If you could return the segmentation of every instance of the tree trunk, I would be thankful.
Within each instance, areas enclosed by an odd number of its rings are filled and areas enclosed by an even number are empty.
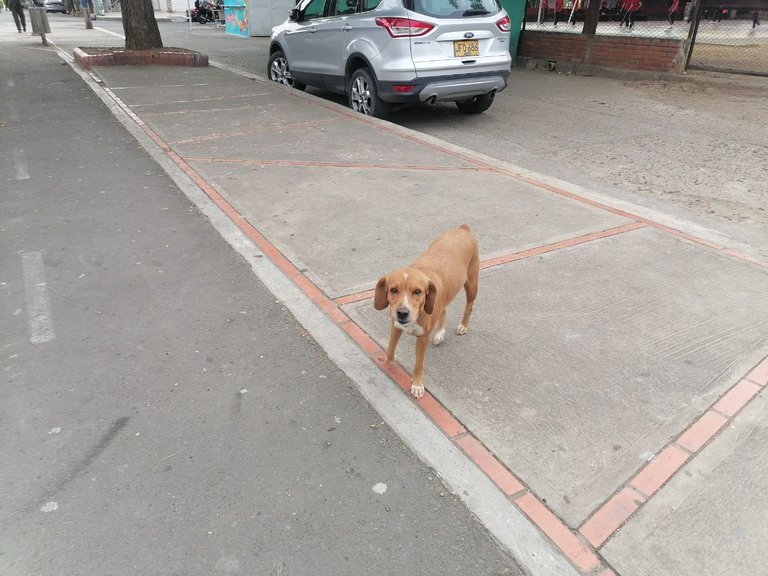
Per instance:
[[[585,19],[582,31],[582,34],[595,34],[599,19],[599,12],[601,0],[590,0],[585,13]]]
[[[125,34],[125,46],[127,50],[145,50],[163,47],[162,41],[154,13],[153,5],[151,0],[121,0],[123,26]]]

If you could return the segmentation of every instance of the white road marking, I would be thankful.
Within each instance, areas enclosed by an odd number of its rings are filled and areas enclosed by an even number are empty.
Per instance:
[[[57,510],[59,507],[57,503],[55,502],[49,502],[47,503],[41,507],[41,511],[44,512],[51,512]]]
[[[15,85],[14,81],[13,80],[9,78],[10,79],[7,79],[6,83],[8,87],[14,87]]]
[[[22,263],[27,304],[27,311],[30,336],[30,342],[34,344],[44,343],[54,339],[55,335],[51,319],[50,302],[46,288],[44,264],[41,252],[27,252],[22,254]]]
[[[99,27],[95,26],[94,29],[120,38],[125,38],[125,36],[116,32]]]
[[[29,169],[24,150],[20,149],[14,149],[13,152],[14,163],[16,172],[16,180],[22,180],[30,178]]]

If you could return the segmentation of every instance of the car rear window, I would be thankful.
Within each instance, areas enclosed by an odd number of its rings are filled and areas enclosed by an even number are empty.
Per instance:
[[[484,16],[494,14],[501,11],[497,0],[405,0],[406,7],[418,13],[430,16],[446,18],[455,18]]]

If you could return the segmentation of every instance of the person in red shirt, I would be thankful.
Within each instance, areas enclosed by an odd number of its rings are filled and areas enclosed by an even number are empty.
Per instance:
[[[625,24],[628,28],[632,28],[634,24],[634,14],[641,6],[640,0],[625,0],[624,5],[624,14],[620,24],[620,27]]]
[[[576,22],[576,12],[581,9],[581,0],[574,0],[572,4],[571,13],[570,11],[568,22],[574,26]]]
[[[668,11],[667,18],[670,25],[674,25],[674,18],[679,6],[679,0],[671,0],[668,5]]]
[[[564,1],[562,0],[555,0],[554,13],[554,26],[556,26],[558,22],[558,17],[563,8],[563,5]]]

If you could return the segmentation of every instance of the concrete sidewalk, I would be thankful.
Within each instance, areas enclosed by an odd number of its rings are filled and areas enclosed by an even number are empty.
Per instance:
[[[230,69],[98,68],[92,88],[128,116],[163,156],[195,183],[326,317],[325,322],[349,334],[347,354],[362,352],[405,391],[412,362],[412,340],[401,341],[398,367],[382,361],[388,331],[385,314],[372,310],[371,289],[382,274],[416,256],[439,231],[467,221],[479,238],[484,269],[471,332],[427,351],[427,397],[414,403],[403,390],[399,400],[414,404],[442,430],[443,439],[482,469],[513,509],[528,520],[557,553],[537,562],[514,544],[522,529],[514,523],[488,528],[534,574],[565,574],[556,557],[561,554],[581,575],[726,576],[767,574],[768,496],[762,481],[768,474],[768,409],[764,392],[768,381],[768,262],[702,238],[694,226],[650,216],[643,208],[615,203],[588,190],[521,169],[400,127],[353,114],[347,109]],[[428,461],[486,525],[493,514],[483,513],[483,497],[426,456]],[[418,437],[405,439],[422,458],[431,450]],[[70,52],[78,40],[52,37],[59,47]],[[449,324],[457,322],[461,297],[449,311]],[[312,335],[325,347],[322,329]],[[396,431],[401,423],[385,415]],[[367,383],[355,381],[366,395]]]
[[[122,21],[122,11],[119,7],[117,10],[107,10],[102,13],[99,7],[97,6],[94,14],[91,16],[94,23],[105,20],[112,21]],[[178,12],[170,12],[166,10],[155,10],[154,12],[155,18],[157,22],[188,21],[184,11]],[[83,18],[83,16],[71,16],[74,18]],[[194,6],[193,1],[190,5]]]

